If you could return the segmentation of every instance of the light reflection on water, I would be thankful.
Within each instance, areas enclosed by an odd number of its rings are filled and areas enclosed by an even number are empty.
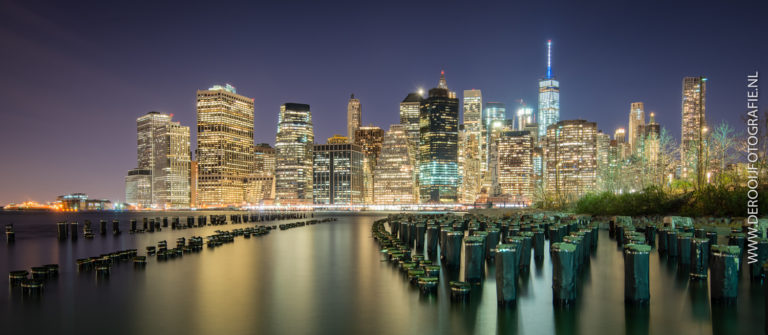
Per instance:
[[[450,303],[448,281],[460,278],[461,272],[442,271],[438,296],[426,297],[409,285],[399,270],[381,259],[378,246],[371,237],[371,225],[376,216],[340,216],[337,222],[273,232],[263,237],[237,238],[234,243],[160,263],[151,258],[145,270],[135,270],[129,262],[113,266],[111,277],[97,281],[93,273],[76,273],[74,259],[135,247],[143,255],[144,247],[165,239],[172,247],[179,236],[210,235],[217,229],[230,230],[251,224],[218,226],[175,231],[168,228],[152,234],[128,234],[128,221],[134,214],[115,214],[121,221],[124,233],[118,237],[98,235],[98,219],[106,219],[110,230],[113,216],[105,214],[0,214],[0,224],[16,222],[17,242],[11,246],[0,242],[0,269],[7,288],[7,271],[50,263],[60,263],[59,279],[48,282],[43,296],[39,299],[22,297],[18,289],[8,289],[0,293],[0,323],[3,333],[48,333],[181,334],[491,334],[495,333],[572,334],[756,334],[761,332],[765,323],[764,288],[748,281],[743,271],[737,305],[726,307],[710,306],[707,282],[689,282],[686,271],[653,252],[650,259],[651,304],[645,307],[625,306],[623,295],[623,256],[603,230],[589,267],[581,275],[576,305],[569,309],[556,309],[552,307],[551,266],[548,252],[542,262],[532,261],[530,273],[520,275],[517,306],[510,308],[497,308],[493,265],[487,267],[482,285],[475,286],[469,303]],[[91,219],[97,235],[93,240],[59,241],[55,239],[55,222],[64,220],[69,221]]]

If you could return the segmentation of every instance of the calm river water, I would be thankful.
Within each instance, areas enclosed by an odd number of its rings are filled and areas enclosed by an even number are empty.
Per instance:
[[[623,256],[605,230],[600,232],[598,249],[580,281],[576,307],[558,310],[552,306],[552,268],[548,254],[542,263],[531,262],[531,272],[521,278],[517,306],[509,308],[497,308],[493,265],[487,267],[483,285],[474,287],[469,303],[451,303],[447,283],[460,274],[442,271],[438,296],[422,297],[389,262],[382,262],[379,248],[371,236],[371,223],[382,216],[341,214],[336,222],[296,228],[249,239],[237,237],[234,243],[162,262],[150,258],[144,270],[137,270],[128,262],[114,265],[109,279],[96,279],[94,272],[78,273],[74,260],[134,247],[143,255],[145,247],[166,239],[172,248],[177,237],[206,236],[218,229],[228,230],[256,225],[240,224],[136,234],[128,234],[128,220],[145,216],[180,216],[183,223],[187,213],[161,214],[114,213],[72,214],[0,212],[0,224],[14,223],[18,240],[12,244],[0,241],[0,284],[7,288],[0,291],[0,333],[9,334],[365,334],[763,334],[766,312],[763,287],[750,281],[742,271],[737,305],[722,307],[710,304],[707,283],[697,284],[688,280],[688,275],[653,251],[650,258],[651,304],[646,307],[625,307],[623,295]],[[50,263],[60,264],[60,277],[48,281],[40,298],[23,297],[19,288],[9,287],[7,272]],[[93,240],[61,241],[56,240],[56,221],[82,221],[90,219],[97,234]],[[112,220],[121,219],[122,236],[98,235],[99,219]],[[287,220],[271,224],[302,221]],[[316,218],[334,215],[318,214]]]

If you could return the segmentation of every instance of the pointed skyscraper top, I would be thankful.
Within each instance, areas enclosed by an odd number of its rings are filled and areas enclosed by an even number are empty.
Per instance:
[[[445,73],[444,70],[441,70],[441,74],[440,79],[438,84],[438,88],[446,89],[446,90],[448,89],[447,84],[445,77]]]
[[[550,40],[548,40],[547,45],[548,50],[547,51],[547,70],[546,79],[550,79],[552,78],[551,61],[551,49],[552,41]]]

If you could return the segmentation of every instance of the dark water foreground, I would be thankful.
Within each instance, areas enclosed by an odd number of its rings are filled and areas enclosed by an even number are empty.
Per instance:
[[[136,271],[129,262],[114,265],[109,279],[97,279],[93,272],[78,273],[73,260],[134,247],[143,255],[145,247],[166,239],[171,248],[178,237],[203,236],[222,230],[248,227],[254,224],[229,225],[128,235],[128,219],[141,216],[130,214],[0,214],[0,224],[15,222],[18,239],[12,246],[0,241],[0,306],[0,334],[430,334],[492,334],[497,333],[554,334],[763,334],[766,312],[763,287],[750,281],[742,270],[737,304],[725,307],[710,304],[707,283],[689,282],[687,274],[653,250],[650,259],[651,303],[644,308],[624,305],[623,256],[606,231],[600,231],[599,246],[580,281],[576,307],[558,310],[552,306],[552,268],[548,254],[541,264],[532,260],[530,273],[521,277],[517,306],[497,309],[493,266],[486,267],[484,285],[474,287],[469,303],[450,303],[447,282],[461,274],[442,271],[438,296],[425,297],[408,284],[400,271],[382,259],[377,245],[371,237],[371,225],[377,216],[338,216],[338,222],[296,228],[249,239],[239,237],[231,244],[159,263],[151,256],[145,269]],[[60,264],[59,278],[48,281],[40,298],[24,297],[19,288],[9,288],[7,272],[50,263]],[[81,221],[91,219],[97,236],[92,240],[56,241],[55,221]],[[122,236],[98,236],[98,219],[112,219],[121,219]]]

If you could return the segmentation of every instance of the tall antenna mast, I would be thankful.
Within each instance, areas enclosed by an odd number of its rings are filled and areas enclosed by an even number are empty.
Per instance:
[[[546,78],[549,79],[553,78],[552,77],[551,64],[551,44],[552,44],[551,40],[548,40],[547,47],[548,47],[547,54],[547,74]]]

